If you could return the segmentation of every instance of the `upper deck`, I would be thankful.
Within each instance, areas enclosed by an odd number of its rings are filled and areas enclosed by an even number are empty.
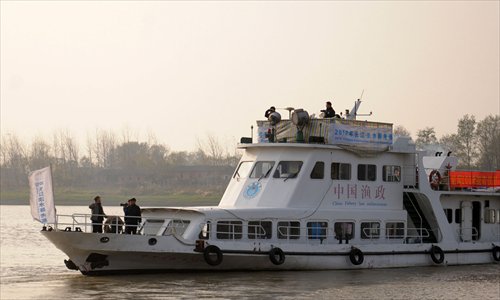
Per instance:
[[[318,119],[314,118],[306,120],[302,123],[290,120],[282,120],[278,122],[264,121],[257,121],[258,129],[258,134],[257,143],[296,143],[321,144],[353,147],[357,149],[376,151],[383,151],[388,150],[393,143],[393,135],[392,124],[386,123],[362,121],[337,118]]]
[[[402,209],[402,196],[404,192],[418,190],[422,193],[444,192],[452,190],[461,194],[479,191],[465,188],[457,191],[456,176],[457,158],[449,155],[440,156],[424,151],[417,151],[414,144],[409,137],[394,137],[392,130],[392,124],[334,118],[329,119],[309,119],[300,125],[296,120],[258,121],[258,137],[256,143],[242,143],[237,146],[245,151],[239,165],[233,176],[219,206],[244,208],[271,207],[339,209],[347,208],[395,210]],[[482,189],[483,193],[492,192]],[[434,178],[438,174],[437,184]],[[464,187],[472,187],[465,183]]]

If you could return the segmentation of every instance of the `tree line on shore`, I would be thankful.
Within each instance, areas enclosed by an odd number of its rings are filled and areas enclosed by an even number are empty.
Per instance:
[[[48,166],[52,167],[54,183],[56,187],[76,188],[111,187],[136,190],[152,193],[174,188],[195,190],[201,188],[219,192],[225,186],[232,171],[242,155],[236,151],[230,152],[214,135],[209,135],[204,139],[198,139],[196,151],[171,151],[167,145],[159,142],[151,133],[146,141],[140,142],[131,138],[129,132],[123,132],[121,136],[111,131],[97,130],[93,136],[88,136],[84,146],[79,145],[76,138],[67,130],[61,130],[54,133],[51,140],[36,136],[29,144],[24,144],[16,134],[10,133],[2,136],[1,140],[0,163],[1,169],[0,184],[2,188],[13,189],[27,187],[28,172]]]
[[[459,160],[458,168],[470,170],[484,170],[489,171],[496,170],[500,170],[500,115],[490,115],[477,122],[475,116],[466,114],[458,122],[456,133],[446,134],[438,139],[434,127],[427,127],[418,131],[416,135],[415,143],[418,149],[424,149],[430,145],[437,145],[453,153]],[[394,135],[411,136],[409,132],[402,126],[397,126],[394,131]]]
[[[54,133],[51,140],[36,136],[29,144],[24,144],[15,133],[2,134],[0,152],[0,188],[5,189],[27,188],[27,176],[31,171],[51,165],[53,169],[54,182],[56,187],[80,188],[106,186],[126,189],[130,188],[154,193],[170,189],[211,190],[221,194],[241,156],[236,150],[232,152],[227,149],[234,149],[233,145],[223,145],[214,135],[208,135],[204,140],[198,140],[196,151],[171,151],[167,145],[159,142],[151,133],[146,141],[139,142],[126,130],[119,135],[111,131],[97,130],[93,136],[88,136],[84,146],[80,145],[77,140],[69,131],[61,130]],[[457,132],[444,135],[438,140],[434,127],[427,127],[417,132],[415,142],[420,149],[430,144],[438,144],[452,152],[459,158],[461,168],[469,169],[496,170],[500,169],[500,115],[491,115],[478,122],[473,115],[465,115],[458,121]],[[411,137],[411,133],[402,126],[395,126],[394,135]]]

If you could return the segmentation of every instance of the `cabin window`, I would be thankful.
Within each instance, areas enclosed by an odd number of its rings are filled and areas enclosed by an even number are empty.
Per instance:
[[[281,161],[278,165],[274,173],[273,177],[276,178],[286,178],[284,179],[296,178],[301,169],[303,162],[299,161]]]
[[[156,235],[163,225],[165,221],[164,219],[147,219],[144,225],[144,234],[147,235]]]
[[[267,178],[269,175],[275,163],[274,161],[257,161],[250,175],[250,178]]]
[[[169,235],[174,234],[179,236],[183,235],[188,226],[189,226],[190,222],[189,220],[172,220],[168,225],[165,231],[164,231],[163,235]]]
[[[401,174],[401,167],[399,166],[390,165],[386,165],[384,166],[383,167],[383,181],[388,182],[400,182]]]
[[[451,224],[453,221],[453,209],[444,209],[445,214],[449,223]]]
[[[234,178],[246,178],[248,175],[252,166],[253,162],[249,161],[245,161],[241,162],[234,174],[233,177]]]
[[[376,165],[366,164],[359,164],[358,167],[358,180],[363,181],[375,181],[376,179]]]
[[[354,222],[336,222],[334,225],[335,238],[340,241],[344,240],[348,241],[354,237]]]
[[[495,215],[496,213],[495,209],[486,208],[484,211],[485,215],[484,218],[484,222],[487,223],[495,223],[496,221]]]
[[[361,225],[361,238],[364,239],[378,239],[380,236],[380,223],[378,222],[362,222]]]
[[[331,164],[331,179],[336,180],[350,180],[351,178],[351,164],[335,162]]]
[[[327,235],[327,231],[328,223],[326,222],[308,222],[307,224],[308,238],[311,239],[319,239],[321,240],[326,239]]]
[[[242,237],[242,222],[240,221],[220,221],[218,222],[217,223],[217,235],[216,235],[218,239],[241,239]]]
[[[455,209],[455,223],[460,224],[461,222],[461,211],[462,213],[461,209]]]
[[[400,239],[404,238],[404,236],[405,226],[403,222],[387,222],[386,225],[386,238],[391,239]]]
[[[270,221],[249,221],[248,224],[248,238],[251,239],[271,239],[272,237],[272,222]]]
[[[323,179],[324,177],[324,162],[317,161],[310,175],[311,179]]]
[[[209,220],[208,222],[204,224],[199,234],[199,238],[202,239],[209,239],[210,235],[211,224]]]
[[[279,221],[278,224],[277,231],[279,240],[280,239],[299,239],[300,235],[300,222],[296,221]]]

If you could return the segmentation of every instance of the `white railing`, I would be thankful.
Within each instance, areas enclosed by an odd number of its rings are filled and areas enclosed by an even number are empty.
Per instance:
[[[127,227],[131,229],[136,229],[137,234],[154,235],[160,234],[167,235],[182,235],[188,226],[190,222],[189,220],[175,219],[170,219],[158,217],[149,217],[123,216],[125,215],[113,216],[98,215],[92,214],[74,214],[70,215],[58,214],[56,219],[56,223],[50,224],[44,230],[48,230],[71,231],[93,233],[93,225],[102,225],[103,231],[105,233],[124,233]],[[106,220],[102,223],[94,223],[90,220],[92,216],[101,216]],[[125,224],[125,221],[134,219],[138,220],[138,224]],[[170,222],[168,224],[164,224],[165,220]],[[162,232],[158,233],[161,228]],[[154,226],[155,223],[159,225]],[[152,228],[154,232],[151,231]]]
[[[362,237],[354,237],[352,232],[335,232],[334,227],[294,226],[277,226],[277,236],[268,233],[262,225],[250,225],[243,223],[239,224],[229,223],[212,223],[209,222],[200,224],[200,233],[199,237],[203,239],[234,240],[250,239],[248,240],[261,239],[290,240],[296,240],[303,239],[308,241],[315,240],[337,242],[348,242],[355,238],[363,240],[379,240],[381,239],[398,241],[401,243],[423,243],[424,238],[429,238],[431,234],[429,230],[425,228],[416,228],[394,227],[387,228],[383,227],[368,227],[362,228]],[[213,225],[215,224],[216,228],[212,230]]]
[[[474,227],[467,227],[465,228],[461,228],[457,229],[457,232],[459,236],[462,241],[466,242],[474,240],[477,240],[479,236],[479,234],[478,230]]]

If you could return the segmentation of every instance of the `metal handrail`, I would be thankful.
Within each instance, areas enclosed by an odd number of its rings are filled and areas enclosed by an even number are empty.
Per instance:
[[[407,198],[408,198],[410,202],[413,207],[419,218],[420,224],[419,223],[420,228],[422,228],[423,222],[422,216],[420,214],[418,210],[413,202],[413,201],[409,195],[408,191],[403,193],[407,194]]]
[[[476,227],[467,227],[465,228],[459,228],[458,227],[457,232],[461,240],[464,241],[464,239],[463,238],[466,233],[464,233],[464,231],[469,230],[471,231],[471,240],[474,240],[475,237],[476,239],[479,237],[479,233]]]
[[[135,216],[115,215],[93,214],[86,214],[76,213],[71,215],[61,214],[56,214],[56,222],[47,224],[48,225],[53,226],[55,230],[74,231],[92,232],[92,225],[97,223],[94,223],[89,219],[93,216],[101,216],[105,218],[118,217],[123,222],[125,218],[130,219],[139,219],[139,225],[133,225],[122,223],[118,221],[106,224],[106,222],[102,223],[103,226],[109,225],[110,226],[114,226],[115,231],[106,233],[119,233],[119,228],[124,226],[136,228],[139,234],[142,230],[146,222],[152,220],[156,220],[165,221],[165,218],[155,218],[147,217],[149,218]]]
[[[248,230],[248,237],[250,238],[251,235],[254,237],[250,239],[264,239],[267,237],[267,233],[263,226],[259,224],[260,225],[247,225],[248,227],[248,229],[252,228],[254,229],[253,232],[250,232],[250,230]]]
[[[365,237],[361,239],[379,239],[380,237],[380,232],[381,228],[380,226],[378,227],[366,227],[362,229],[362,232],[364,236]],[[379,232],[374,234],[373,232]]]

